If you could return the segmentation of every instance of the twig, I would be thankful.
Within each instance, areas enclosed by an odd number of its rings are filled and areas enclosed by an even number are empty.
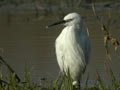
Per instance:
[[[21,81],[17,74],[15,72],[7,62],[0,56],[0,60],[3,62],[0,63],[3,63],[6,67],[7,65],[7,68],[12,72],[10,73],[15,73],[15,76],[19,83]]]
[[[5,83],[3,84],[9,85],[8,82],[4,81],[5,80],[0,80],[0,84]]]

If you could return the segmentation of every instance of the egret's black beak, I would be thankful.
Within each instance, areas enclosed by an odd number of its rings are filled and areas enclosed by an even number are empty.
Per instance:
[[[62,20],[62,21],[57,22],[53,24],[46,26],[46,28],[48,28],[59,24],[63,24],[67,21]]]

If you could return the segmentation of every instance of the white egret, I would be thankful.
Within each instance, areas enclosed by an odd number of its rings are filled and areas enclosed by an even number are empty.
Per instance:
[[[83,27],[83,21],[80,15],[76,13],[71,13],[67,15],[63,18],[65,19],[61,21],[48,26],[49,27],[59,24],[63,24],[67,27],[65,27],[57,38],[55,44],[57,60],[60,68],[62,72],[68,73],[67,72],[69,68],[69,70],[70,74],[73,80],[73,85],[80,85],[80,81],[81,75],[85,70],[89,60],[91,46],[90,48],[90,42],[88,37],[86,33],[82,31]]]

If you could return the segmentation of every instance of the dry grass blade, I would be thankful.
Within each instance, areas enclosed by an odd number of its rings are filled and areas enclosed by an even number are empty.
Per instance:
[[[97,78],[96,78],[99,84],[99,89],[101,90],[105,90],[105,87],[103,81],[100,76],[98,72],[97,73]]]
[[[109,81],[110,79],[110,75],[109,70],[107,64],[106,60],[107,61],[106,59],[104,62],[104,67],[106,76]]]
[[[6,81],[2,80],[0,80],[0,84],[4,83],[5,84],[9,85]]]
[[[110,61],[111,59],[108,47],[108,38],[107,34],[104,34],[104,45],[107,56]]]
[[[94,15],[95,15],[99,24],[100,24],[100,19],[96,13],[95,6],[94,2],[92,6],[92,7]]]
[[[114,37],[110,34],[107,28],[104,24],[102,24],[100,19],[96,12],[94,3],[92,7],[93,11],[93,12],[95,16],[97,19],[97,21],[101,28],[101,31],[105,32],[104,33],[104,45],[108,59],[111,60],[111,59],[108,47],[108,40],[113,46],[115,51],[117,51],[118,47],[119,45],[120,47],[119,41]],[[110,18],[110,13],[109,16]]]
[[[0,56],[1,63],[2,63],[9,69],[11,73],[15,73],[15,76],[18,81],[19,82],[20,82],[20,78],[18,76],[8,63]]]

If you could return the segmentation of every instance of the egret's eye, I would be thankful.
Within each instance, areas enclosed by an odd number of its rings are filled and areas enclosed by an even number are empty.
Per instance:
[[[67,22],[72,21],[74,19],[69,19],[67,20],[65,21]]]

